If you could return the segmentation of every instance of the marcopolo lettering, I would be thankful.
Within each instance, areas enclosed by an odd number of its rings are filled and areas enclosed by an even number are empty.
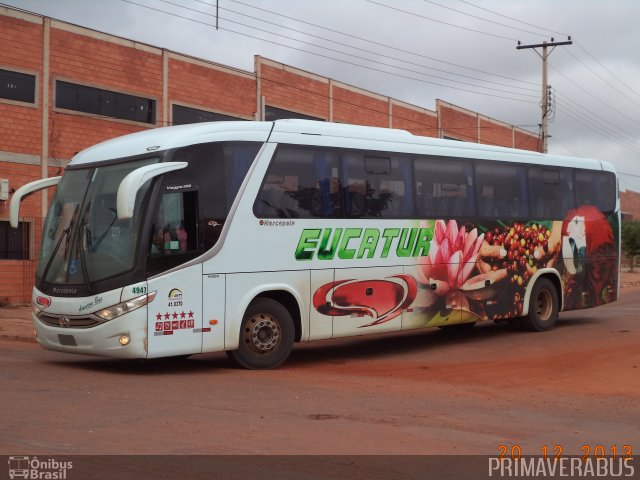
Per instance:
[[[385,258],[394,253],[398,257],[418,257],[428,255],[430,242],[433,237],[433,230],[429,228],[387,228],[383,230],[372,228],[327,228],[323,229],[303,229],[295,253],[296,260],[311,260],[315,257],[319,260],[332,260],[336,258],[348,260],[379,257]]]

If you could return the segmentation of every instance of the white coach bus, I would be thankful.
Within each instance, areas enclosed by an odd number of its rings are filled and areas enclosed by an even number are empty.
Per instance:
[[[619,203],[616,173],[609,163],[415,136],[405,131],[297,120],[270,122],[218,122],[154,129],[103,142],[75,155],[62,177],[40,180],[19,188],[11,200],[11,223],[17,226],[20,199],[30,192],[58,184],[44,224],[33,294],[33,320],[38,341],[43,348],[64,352],[127,358],[149,358],[223,351],[245,368],[275,368],[288,357],[295,342],[427,327],[466,327],[482,320],[507,320],[516,327],[540,331],[553,327],[559,311],[592,307],[617,299],[619,278]]]

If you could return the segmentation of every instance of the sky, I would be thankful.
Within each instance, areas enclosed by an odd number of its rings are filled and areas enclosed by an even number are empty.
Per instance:
[[[548,76],[552,101],[549,128],[549,153],[601,159],[613,163],[620,175],[621,188],[640,191],[640,35],[636,21],[640,16],[640,2],[633,0],[218,0],[218,30],[216,26],[216,0],[0,0],[3,4],[252,72],[255,54],[434,111],[436,98],[537,133],[541,122],[542,59],[533,49],[516,49],[518,40],[524,45],[571,39],[574,44],[555,48],[549,56]]]

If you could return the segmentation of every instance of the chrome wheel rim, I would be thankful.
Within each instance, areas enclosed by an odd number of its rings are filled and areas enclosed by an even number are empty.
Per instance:
[[[259,314],[250,318],[244,330],[244,340],[249,349],[253,352],[261,354],[267,353],[276,348],[280,341],[281,335],[281,330],[279,324],[275,318],[267,314]]]

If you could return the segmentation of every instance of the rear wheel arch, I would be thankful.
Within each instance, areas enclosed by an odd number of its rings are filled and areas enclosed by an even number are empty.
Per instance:
[[[284,306],[292,317],[295,329],[295,342],[300,342],[302,337],[302,319],[300,303],[292,293],[286,290],[271,290],[262,292],[256,296],[252,302],[259,298],[271,298]]]
[[[549,330],[554,327],[558,317],[560,300],[559,290],[552,280],[544,275],[536,280],[531,289],[528,305],[529,305],[528,313],[519,319],[521,327],[526,330],[540,332]]]
[[[227,355],[239,366],[248,369],[269,369],[276,368],[284,362],[288,357],[295,341],[295,330],[294,321],[288,309],[282,303],[268,296],[257,296],[250,302],[243,315],[239,330],[239,343],[236,349],[226,351]]]
[[[563,311],[563,306],[564,298],[562,286],[562,281],[559,273],[557,270],[550,268],[546,268],[540,270],[534,274],[528,283],[526,291],[523,300],[523,307],[522,316],[528,315],[529,311],[531,294],[536,284],[541,278],[545,278],[552,282],[556,290],[558,298],[558,311]]]

